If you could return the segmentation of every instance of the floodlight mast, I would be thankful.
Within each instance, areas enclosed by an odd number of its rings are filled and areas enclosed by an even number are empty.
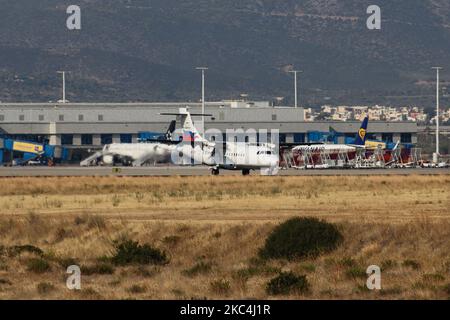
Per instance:
[[[66,91],[65,87],[66,89],[65,80],[65,75],[66,71],[57,71],[57,73],[62,74],[62,103],[66,103],[67,102],[66,97]]]
[[[304,71],[298,70],[291,70],[290,73],[294,73],[294,92],[295,100],[294,107],[297,108],[298,108],[298,77],[298,73],[302,73]]]
[[[205,118],[204,113],[205,115],[205,71],[208,70],[208,67],[196,67],[197,70],[201,70],[202,74],[202,120],[201,131],[203,135],[205,131]]]
[[[438,158],[440,153],[439,136],[439,125],[440,99],[439,95],[440,83],[440,71],[444,68],[440,67],[432,67],[432,69],[436,70],[436,155],[434,161],[438,162],[437,158]]]

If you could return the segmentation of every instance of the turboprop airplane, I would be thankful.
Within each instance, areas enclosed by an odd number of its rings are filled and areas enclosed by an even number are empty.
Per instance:
[[[121,164],[127,166],[141,166],[150,163],[170,162],[172,152],[180,141],[172,141],[172,135],[175,130],[176,122],[175,120],[171,122],[164,139],[148,140],[146,142],[132,143],[115,143],[105,145],[102,150],[81,161],[80,166],[89,166],[101,164],[106,165],[112,165]]]
[[[194,125],[191,116],[198,116],[195,114],[190,114],[187,108],[180,108],[179,114],[164,113],[161,115],[176,115],[182,125],[183,135],[182,142],[176,146],[176,150],[174,154],[176,159],[172,159],[173,162],[178,163],[183,162],[189,164],[206,165],[210,166],[212,175],[219,175],[220,169],[229,170],[241,170],[243,175],[249,175],[251,170],[261,170],[262,175],[277,175],[279,158],[274,145],[269,143],[263,144],[244,142],[229,142],[209,141],[202,136]]]

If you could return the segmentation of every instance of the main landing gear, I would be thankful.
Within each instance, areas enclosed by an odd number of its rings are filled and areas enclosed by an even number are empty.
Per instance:
[[[218,174],[219,176],[219,172],[220,173],[218,168],[211,168],[211,175],[217,176]]]
[[[245,176],[250,175],[250,170],[248,169],[243,169],[242,171],[242,175]]]

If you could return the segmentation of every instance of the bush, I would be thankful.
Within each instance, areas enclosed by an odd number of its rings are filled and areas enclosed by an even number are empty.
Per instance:
[[[349,278],[354,279],[361,278],[365,278],[367,277],[366,270],[359,266],[351,266],[346,272],[346,276]]]
[[[81,269],[81,273],[84,275],[90,275],[97,274],[104,275],[109,274],[107,275],[113,274],[115,270],[113,266],[107,263],[99,263],[94,265],[88,266],[82,266]]]
[[[117,265],[138,264],[146,264],[163,265],[168,263],[168,259],[165,252],[151,246],[147,244],[141,245],[137,242],[130,240],[126,240],[119,242],[115,242],[115,248],[116,252],[112,258],[112,262]]]
[[[38,293],[42,294],[46,294],[54,290],[55,288],[53,284],[45,282],[42,282],[37,285],[37,289]]]
[[[334,250],[341,242],[343,238],[341,234],[338,230],[335,225],[313,218],[293,218],[280,225],[275,228],[266,240],[264,247],[259,252],[260,257],[267,259],[272,259],[285,258],[289,260],[305,257],[314,257],[324,252],[328,252]]]
[[[16,245],[18,246],[13,246],[8,248],[7,250],[9,255],[13,257],[17,256],[24,252],[31,253],[29,254],[34,254],[40,256],[42,256],[44,253],[41,249],[35,246],[31,245]]]
[[[38,273],[44,273],[50,271],[51,271],[51,267],[49,263],[45,260],[41,258],[31,258],[33,259],[29,259],[27,263],[27,270],[31,272]]]
[[[79,265],[79,264],[75,258],[67,257],[60,257],[55,259],[55,261],[62,267],[67,269],[69,266],[74,265]]]
[[[305,275],[297,276],[291,272],[282,272],[276,277],[270,280],[267,284],[266,288],[266,292],[270,295],[286,295],[292,293],[296,293],[303,294],[309,292],[310,286]]]
[[[183,271],[182,274],[189,277],[193,277],[198,275],[201,274],[206,274],[210,272],[212,268],[212,264],[210,263],[200,262],[196,264],[191,268]]]
[[[413,269],[414,270],[419,270],[421,267],[420,263],[414,260],[406,259],[408,260],[403,261],[402,266],[405,267],[409,267]]]
[[[89,229],[97,228],[100,229],[105,229],[106,225],[104,217],[96,215],[91,215],[93,216],[88,216],[87,223]]]
[[[215,280],[210,283],[210,287],[213,292],[220,295],[228,295],[230,291],[231,287],[230,288],[230,283],[228,280],[220,279],[219,280]]]
[[[147,289],[145,286],[135,285],[132,286],[126,290],[129,292],[135,294],[145,293]]]
[[[443,287],[445,294],[446,292],[449,296],[450,299],[450,283],[449,283],[447,284]]]

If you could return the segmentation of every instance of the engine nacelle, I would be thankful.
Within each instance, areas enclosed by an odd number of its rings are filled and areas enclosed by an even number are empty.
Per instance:
[[[104,155],[102,158],[103,163],[108,165],[112,165],[114,160],[114,159],[113,155]]]

